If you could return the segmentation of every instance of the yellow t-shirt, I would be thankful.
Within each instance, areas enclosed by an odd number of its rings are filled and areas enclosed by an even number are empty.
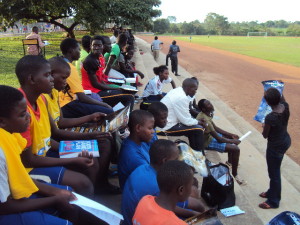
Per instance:
[[[67,93],[61,92],[59,94],[59,101],[60,107],[62,107],[68,103],[76,99],[76,93],[80,93],[84,92],[81,81],[76,68],[73,64],[69,63],[69,64],[71,68],[71,73],[69,77],[67,79],[67,83],[69,87],[69,91],[68,89]]]
[[[37,191],[38,189],[27,172],[21,160],[20,155],[26,146],[27,142],[19,133],[12,134],[1,128],[0,129],[0,147],[3,151],[5,156],[7,169],[8,181],[12,197],[15,199],[27,198]]]
[[[41,94],[37,100],[37,109],[35,112],[29,102],[27,100],[27,107],[29,114],[30,112],[31,119],[29,128],[30,134],[27,135],[29,136],[23,135],[23,137],[27,138],[28,144],[30,145],[31,143],[32,153],[39,156],[45,156],[47,151],[50,149],[51,145],[50,146],[51,129],[48,111],[47,112],[47,108],[44,97]]]
[[[48,94],[44,94],[45,98],[46,98],[48,107],[48,111],[50,115],[54,121],[57,127],[58,127],[58,122],[60,118],[60,114],[59,97],[59,93],[56,89],[52,89],[52,97]]]

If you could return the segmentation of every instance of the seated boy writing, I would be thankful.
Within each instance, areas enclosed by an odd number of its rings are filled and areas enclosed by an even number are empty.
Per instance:
[[[123,217],[124,217],[123,225],[132,224],[132,218],[134,214],[135,209],[138,203],[144,196],[149,195],[158,196],[160,191],[156,180],[157,174],[157,169],[158,171],[165,162],[172,160],[177,160],[179,156],[179,150],[175,143],[169,140],[162,139],[154,142],[150,149],[150,164],[145,164],[140,166],[131,173],[127,180],[123,191],[121,208]],[[199,212],[203,211],[203,208],[199,200],[190,197],[188,201],[177,203],[177,207],[175,213],[183,217],[189,217],[193,216]],[[188,208],[196,211],[186,210],[183,208]]]
[[[228,154],[228,161],[225,163],[231,166],[232,164],[232,174],[235,178],[238,184],[245,185],[246,181],[242,180],[238,175],[237,171],[238,167],[240,153],[240,149],[237,145],[241,142],[239,139],[238,135],[234,134],[228,132],[223,130],[217,126],[215,124],[213,121],[214,107],[211,102],[205,99],[201,99],[198,103],[198,108],[202,111],[198,115],[196,120],[205,119],[207,126],[204,133],[204,146],[206,149],[219,151],[220,153],[227,152]]]
[[[48,108],[50,115],[56,124],[60,128],[65,128],[83,125],[84,123],[91,122],[95,123],[102,119],[105,114],[98,112],[83,117],[75,118],[64,118],[58,103],[58,93],[63,90],[66,85],[66,81],[70,74],[70,66],[63,58],[59,57],[54,57],[49,60],[51,67],[51,73],[54,79],[54,87],[52,90],[51,94],[44,94],[47,100]],[[108,172],[109,165],[112,153],[112,138],[109,133],[104,133],[96,131],[89,133],[84,133],[74,132],[62,130],[53,129],[53,133],[58,139],[77,140],[93,139],[97,139],[99,147],[100,152],[100,156],[95,163],[99,160],[99,169],[93,167],[93,170],[89,170],[89,176],[93,183],[94,183],[102,190],[113,192],[117,191],[118,188],[114,186],[109,184],[107,176]]]
[[[152,114],[146,111],[142,110],[135,110],[130,113],[128,126],[130,131],[129,137],[125,139],[122,143],[121,150],[120,150],[118,166],[119,181],[121,189],[123,189],[128,176],[139,166],[143,164],[149,164],[150,162],[149,151],[150,147],[148,143],[152,139],[154,131],[153,129],[154,123],[154,118]]]
[[[63,225],[72,223],[66,220],[72,221],[76,224],[106,224],[93,216],[76,207],[69,204],[69,201],[75,200],[76,197],[68,190],[68,187],[59,186],[59,188],[52,185],[45,184],[31,179],[21,161],[20,154],[26,146],[26,140],[18,132],[25,132],[30,123],[26,100],[21,92],[11,87],[0,85],[0,185],[0,225],[15,224],[48,225],[52,224]]]
[[[81,172],[83,172],[93,166],[93,159],[88,156],[65,159],[54,158],[48,157],[44,157],[53,143],[50,143],[51,131],[57,129],[54,123],[51,127],[51,125],[45,98],[40,94],[45,93],[51,93],[53,86],[53,79],[51,75],[51,69],[48,61],[38,56],[31,56],[27,55],[19,60],[16,66],[16,74],[21,86],[20,90],[23,94],[27,101],[27,108],[30,115],[30,124],[26,132],[22,133],[22,135],[27,141],[27,147],[21,154],[22,161],[27,168],[30,174],[39,175],[45,175],[50,177],[51,183],[67,185],[72,187],[77,192],[84,195],[93,195],[94,189],[92,183],[88,177],[81,173],[64,168],[64,166],[71,166]]]
[[[64,113],[64,117],[69,118],[73,118],[80,117],[91,114],[95,112],[102,112],[108,114],[113,112],[112,108],[107,104],[98,100],[92,98],[85,94],[81,82],[81,80],[75,66],[71,62],[78,60],[80,56],[80,48],[79,44],[76,40],[71,38],[67,38],[61,42],[60,47],[65,60],[69,64],[71,69],[71,73],[67,80],[67,84],[68,84],[63,92],[60,92],[59,99],[61,108],[63,113]]]
[[[160,191],[159,195],[157,197],[149,195],[144,196],[139,203],[137,207],[134,215],[132,221],[133,225],[150,225],[154,224],[159,225],[164,225],[168,224],[173,225],[180,225],[187,224],[181,220],[175,215],[174,211],[176,207],[176,203],[185,201],[191,193],[193,181],[193,172],[190,166],[180,161],[173,160],[167,162],[161,166],[157,173],[157,181]]]

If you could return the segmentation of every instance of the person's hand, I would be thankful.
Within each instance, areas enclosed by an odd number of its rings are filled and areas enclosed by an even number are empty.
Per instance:
[[[90,167],[94,164],[92,156],[90,154],[86,153],[83,154],[83,152],[81,153],[79,153],[78,157],[73,159],[73,165],[75,165],[83,169],[86,169]]]
[[[138,73],[142,80],[144,78],[144,74],[142,72],[138,71]]]
[[[136,66],[135,62],[131,62],[132,66],[135,67]]]
[[[89,115],[90,119],[90,121],[94,122],[98,122],[103,119],[106,115],[106,114],[100,112],[96,112],[94,113]]]
[[[231,142],[232,143],[237,145],[241,143],[241,141],[237,139],[232,139]]]
[[[235,134],[231,134],[230,137],[233,139],[239,139],[239,136]]]
[[[107,108],[112,109],[112,108],[109,104],[102,102],[101,101],[101,106],[103,106]]]
[[[68,202],[72,201],[77,200],[76,196],[71,192],[67,190],[56,188],[59,190],[55,196],[56,208],[57,208],[61,211],[67,211],[73,209],[73,206]]]
[[[110,138],[112,137],[110,133],[106,132],[94,131],[96,132],[89,133],[89,138],[93,139],[106,138]]]

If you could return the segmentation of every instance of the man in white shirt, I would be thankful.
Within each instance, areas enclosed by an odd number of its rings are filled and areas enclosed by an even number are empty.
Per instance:
[[[151,51],[152,49],[154,59],[157,60],[159,57],[159,52],[161,48],[161,45],[164,43],[160,41],[156,35],[154,39],[154,40],[151,45]]]
[[[117,38],[119,34],[119,31],[118,30],[114,30],[114,32],[113,36],[110,37],[110,39],[111,45],[116,43],[117,42]]]
[[[168,112],[167,125],[161,130],[168,136],[179,136],[183,135],[188,137],[190,146],[195,150],[203,150],[203,135],[204,129],[202,125],[206,122],[202,121],[199,121],[192,117],[189,111],[189,104],[193,99],[195,95],[198,88],[198,83],[195,79],[188,78],[183,81],[183,85],[168,92],[167,95],[160,101],[167,106],[169,113]]]

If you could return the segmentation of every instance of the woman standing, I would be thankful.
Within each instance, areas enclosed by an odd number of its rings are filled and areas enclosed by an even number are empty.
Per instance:
[[[267,192],[262,192],[259,196],[263,198],[267,198],[268,200],[258,205],[259,207],[264,209],[277,208],[279,207],[279,203],[281,199],[281,178],[280,169],[283,158],[285,153],[291,145],[291,140],[289,135],[287,131],[288,122],[290,114],[289,110],[289,106],[284,98],[276,88],[269,88],[265,93],[264,97],[268,105],[272,108],[272,112],[266,116],[264,128],[262,133],[263,137],[268,139],[266,154],[267,165],[268,167],[268,172],[270,180],[270,184],[269,188]]]

